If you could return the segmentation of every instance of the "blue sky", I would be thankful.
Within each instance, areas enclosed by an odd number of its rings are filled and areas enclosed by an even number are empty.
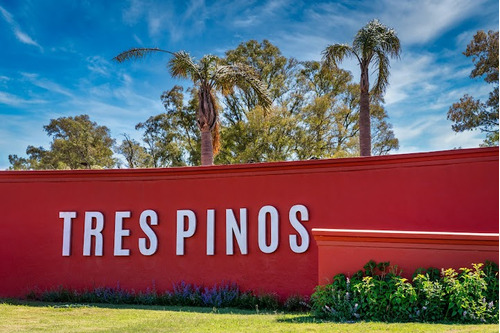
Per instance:
[[[25,0],[0,0],[0,152],[0,169],[8,168],[8,154],[24,155],[28,145],[49,147],[50,139],[42,129],[52,118],[89,114],[91,119],[110,128],[113,137],[120,140],[122,132],[140,140],[141,134],[134,129],[137,123],[163,111],[159,95],[176,84],[189,84],[170,78],[165,66],[168,58],[160,53],[141,61],[118,64],[110,61],[116,54],[132,47],[158,47],[172,51],[185,50],[198,58],[208,53],[219,55],[245,41],[267,39],[279,47],[285,56],[305,60],[320,60],[322,50],[329,44],[351,42],[356,32],[374,17],[397,31],[402,44],[401,60],[391,60],[391,74],[385,98],[385,105],[400,143],[399,153],[445,150],[457,147],[477,147],[485,136],[478,131],[455,134],[446,116],[449,106],[466,93],[485,100],[492,88],[481,80],[468,77],[474,65],[462,53],[477,30],[498,30],[499,4],[497,0],[439,0],[297,1],[281,0],[259,1],[246,0],[228,1],[165,1],[131,0],[127,1]],[[354,61],[346,61],[340,66],[351,71],[356,79],[360,75]]]

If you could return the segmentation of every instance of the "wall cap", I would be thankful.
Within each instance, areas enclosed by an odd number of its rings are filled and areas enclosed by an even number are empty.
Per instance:
[[[140,169],[60,170],[0,171],[0,183],[19,182],[60,181],[87,181],[91,180],[114,181],[140,181],[170,179],[218,178],[225,177],[254,176],[310,173],[325,172],[337,172],[369,170],[406,167],[416,167],[432,165],[443,165],[464,163],[489,162],[498,162],[499,152],[499,147],[486,147],[484,148],[461,149],[420,153],[398,154],[381,156],[359,157],[297,161],[273,162],[246,164],[162,168]]]
[[[479,245],[494,246],[498,247],[500,234],[496,233],[479,233],[457,232],[410,231],[398,230],[374,230],[352,229],[327,229],[313,228],[312,231],[313,236],[319,246],[324,245],[336,245],[342,243],[405,243],[434,244]]]

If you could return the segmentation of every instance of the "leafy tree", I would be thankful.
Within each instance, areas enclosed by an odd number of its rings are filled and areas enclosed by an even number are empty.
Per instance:
[[[245,121],[241,121],[230,126],[222,128],[221,136],[224,143],[223,148],[217,158],[219,162],[228,164],[239,163],[248,163],[272,161],[281,161],[293,159],[296,142],[294,138],[296,134],[298,121],[297,116],[293,115],[285,107],[273,106],[265,111],[260,105],[249,111],[245,114]]]
[[[267,40],[263,40],[260,44],[257,40],[250,40],[239,45],[236,49],[227,51],[224,61],[229,65],[236,64],[243,64],[253,69],[265,86],[273,103],[284,107],[288,102],[289,92],[294,88],[294,74],[299,65],[296,59],[284,57],[278,47],[274,45]],[[236,110],[245,112],[251,110],[256,107],[259,101],[258,97],[252,89],[244,89],[232,93],[226,96],[224,100],[230,110],[234,112]]]
[[[153,166],[151,155],[149,155],[144,147],[140,143],[135,140],[130,138],[127,134],[124,134],[124,138],[121,144],[116,148],[116,152],[123,155],[126,159],[128,168],[147,168]]]
[[[271,102],[264,86],[251,68],[242,64],[233,64],[229,65],[223,64],[217,56],[211,55],[206,55],[197,62],[186,52],[182,51],[173,53],[155,48],[134,48],[118,55],[114,59],[119,62],[134,58],[140,58],[152,52],[166,52],[173,55],[168,65],[172,77],[187,78],[193,82],[198,93],[198,105],[197,120],[201,135],[201,165],[212,165],[214,153],[218,152],[219,124],[219,107],[217,102],[216,93],[220,92],[225,95],[233,92],[235,87],[243,89],[251,89],[255,92],[260,104],[265,107],[270,106]]]
[[[150,157],[152,162],[152,167],[160,167],[194,165],[199,164],[200,160],[200,132],[196,124],[197,96],[198,94],[196,89],[190,89],[191,98],[188,105],[184,105],[184,97],[183,88],[179,86],[174,86],[171,90],[163,92],[161,99],[166,112],[158,115],[149,117],[146,121],[136,125],[136,129],[144,131],[143,136],[143,140],[145,144],[145,150]]]
[[[255,69],[274,104],[266,110],[260,106],[258,97],[251,87],[235,90],[223,96],[221,105],[216,105],[219,111],[221,148],[215,159],[216,164],[224,164],[355,156],[359,155],[359,85],[353,83],[350,72],[334,67],[328,67],[317,61],[301,62],[284,57],[279,49],[268,41],[259,42],[252,40],[240,44],[236,49],[227,51],[225,59],[220,59],[221,63],[228,66],[238,64]],[[151,161],[151,166],[158,167],[199,164],[201,135],[197,123],[199,99],[198,85],[186,91],[191,95],[186,98],[182,87],[176,86],[161,95],[166,112],[152,117],[137,125],[136,129],[144,131],[142,144]],[[372,98],[373,146],[373,154],[386,154],[399,146],[387,118],[387,114],[377,98]]]
[[[104,126],[100,126],[96,123],[91,121],[88,115],[81,115],[73,117],[61,117],[56,119],[52,119],[48,125],[43,128],[52,139],[50,150],[47,150],[41,147],[28,146],[26,151],[28,158],[21,158],[16,155],[9,155],[9,160],[12,166],[8,169],[20,170],[18,169],[79,169],[102,168],[112,168],[116,165],[116,161],[113,157],[112,147],[115,141],[110,137],[109,129]]]
[[[302,131],[298,137],[300,142],[297,152],[299,159],[359,156],[359,109],[360,92],[359,85],[352,83],[352,78],[349,72],[333,67],[325,66],[318,62],[303,62],[303,70],[300,71],[298,80],[303,96],[303,107],[300,113]],[[398,140],[394,138],[394,134],[391,129],[392,125],[387,122],[387,113],[377,100],[373,100],[372,105],[371,120],[376,126],[372,127],[373,145],[373,154],[387,154],[390,150],[399,148]]]
[[[298,120],[293,117],[288,110],[289,97],[294,85],[294,75],[298,64],[296,60],[284,57],[278,48],[266,40],[260,43],[254,40],[250,40],[239,45],[236,49],[227,51],[224,61],[227,65],[241,64],[253,68],[269,93],[270,98],[275,106],[266,112],[258,106],[258,97],[252,89],[241,89],[225,96],[223,101],[225,106],[221,115],[222,137],[221,153],[217,156],[217,162],[224,164],[284,160],[291,159],[294,145],[292,131]],[[277,150],[271,153],[274,146]]]
[[[468,130],[479,129],[487,134],[484,145],[489,146],[498,145],[499,139],[499,73],[499,32],[489,31],[487,34],[483,31],[478,31],[474,36],[472,41],[468,45],[466,50],[463,54],[471,58],[475,66],[470,75],[471,78],[483,77],[486,82],[494,85],[493,91],[489,93],[489,98],[485,103],[467,94],[462,97],[459,102],[453,104],[450,108],[448,112],[447,118],[454,122],[452,129],[456,132],[462,132]]]
[[[388,84],[389,70],[389,57],[399,57],[400,51],[400,42],[394,30],[387,27],[375,19],[369,22],[366,26],[359,30],[354,39],[352,46],[345,44],[337,44],[329,45],[323,52],[323,57],[327,65],[336,67],[338,62],[342,61],[345,57],[356,57],[361,70],[360,87],[359,140],[361,156],[371,156],[371,135],[370,112],[370,95],[375,96],[381,96],[384,92]],[[369,69],[371,64],[376,65],[377,79],[371,91],[369,81]]]

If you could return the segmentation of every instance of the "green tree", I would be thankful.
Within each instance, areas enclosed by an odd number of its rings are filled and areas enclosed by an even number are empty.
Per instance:
[[[136,130],[143,130],[143,140],[146,147],[146,151],[151,158],[152,162],[152,167],[162,167],[192,165],[196,165],[200,163],[200,132],[196,124],[198,107],[197,98],[198,94],[195,88],[188,90],[191,96],[188,105],[184,105],[184,95],[182,87],[176,85],[170,90],[162,93],[161,98],[163,104],[166,112],[161,114],[149,117],[147,120],[136,125]]]
[[[300,89],[303,96],[303,106],[300,112],[301,126],[301,131],[298,139],[300,143],[297,148],[298,159],[359,156],[359,110],[360,92],[359,85],[352,83],[352,78],[349,72],[340,69],[336,67],[324,66],[319,62],[311,61],[302,63],[303,67],[299,74],[298,80]],[[375,126],[372,127],[373,146],[372,153],[376,155],[385,154],[394,149],[398,149],[399,145],[391,129],[392,125],[387,122],[387,113],[377,100],[373,100],[371,110],[370,117]]]
[[[399,39],[396,34],[395,30],[389,28],[382,24],[377,20],[372,20],[368,24],[358,31],[354,39],[352,46],[345,44],[337,44],[329,45],[323,52],[323,59],[328,66],[335,66],[346,57],[356,57],[361,70],[360,87],[359,135],[360,149],[361,156],[371,156],[371,150],[370,96],[381,96],[384,92],[388,84],[389,70],[389,57],[399,57],[401,48]],[[370,64],[376,65],[377,79],[371,91],[370,92],[369,73]]]
[[[253,67],[261,76],[269,91],[276,107],[265,118],[255,106],[256,104],[251,95],[243,95],[239,92],[227,96],[224,100],[225,108],[221,116],[223,145],[216,161],[227,164],[252,161],[287,160],[359,156],[359,84],[352,84],[352,77],[349,72],[333,66],[327,67],[316,61],[298,62],[283,56],[278,48],[267,41],[261,42],[249,41],[240,44],[237,48],[226,52],[226,61],[243,63]],[[391,129],[391,124],[387,122],[387,114],[378,100],[374,100],[372,113],[374,145],[373,154],[386,154],[390,151],[398,148],[398,142]],[[273,147],[279,150],[274,154],[268,153]]]
[[[121,143],[116,149],[116,152],[124,156],[127,162],[127,168],[145,168],[152,167],[153,163],[151,156],[147,152],[145,148],[137,141],[131,138],[126,134],[124,134],[124,138]]]
[[[298,120],[290,114],[289,97],[294,87],[294,75],[298,64],[295,59],[288,59],[282,55],[278,47],[266,40],[260,42],[252,40],[242,43],[235,49],[227,51],[224,60],[227,65],[242,64],[254,69],[267,90],[274,105],[268,112],[258,107],[259,99],[255,92],[251,89],[241,89],[225,96],[223,102],[225,106],[221,115],[221,123],[222,127],[221,136],[222,145],[220,154],[216,157],[216,162],[224,164],[269,161],[288,160],[292,158],[292,150],[294,146],[292,133],[297,125]],[[277,151],[271,152],[274,147]]]
[[[48,125],[43,128],[52,139],[50,150],[47,150],[41,147],[28,146],[26,151],[28,158],[21,158],[15,155],[9,155],[9,160],[11,164],[10,169],[80,169],[103,168],[112,168],[116,165],[116,161],[113,157],[113,153],[112,149],[114,141],[110,136],[109,129],[96,123],[91,121],[88,115],[81,115],[73,117],[61,117],[56,119],[52,119]]]
[[[294,88],[294,74],[298,66],[297,60],[283,56],[279,48],[274,45],[267,40],[263,40],[260,44],[257,40],[250,40],[240,44],[236,49],[227,51],[224,60],[228,65],[239,64],[243,64],[253,69],[265,86],[273,103],[282,106],[288,105],[289,92]],[[258,95],[251,89],[243,89],[235,92],[226,96],[224,100],[231,112],[235,110],[246,112],[256,107],[259,102]]]
[[[211,55],[206,55],[197,62],[186,52],[182,51],[173,53],[155,48],[134,48],[118,55],[114,59],[119,62],[135,58],[140,58],[152,52],[167,52],[173,55],[168,64],[170,74],[174,77],[191,79],[198,93],[198,104],[197,121],[201,134],[201,165],[212,165],[214,153],[218,152],[219,144],[219,107],[217,102],[216,93],[220,92],[225,95],[233,92],[235,87],[242,89],[250,88],[255,92],[260,104],[265,108],[269,107],[271,103],[265,87],[250,67],[242,64],[223,64],[217,56]]]
[[[499,32],[488,31],[487,35],[484,31],[478,31],[474,36],[472,41],[468,45],[466,50],[463,54],[468,57],[472,57],[474,68],[469,76],[473,78],[483,77],[486,82],[494,85],[493,91],[490,92],[489,98],[485,103],[467,94],[462,97],[459,102],[453,104],[448,111],[447,118],[454,122],[452,129],[456,132],[478,129],[486,133],[486,138],[483,145],[489,146],[498,145],[499,141],[499,60]]]
[[[222,139],[224,143],[223,148],[217,158],[221,163],[233,164],[234,163],[248,163],[274,161],[283,161],[292,159],[294,155],[294,151],[296,144],[295,135],[296,137],[298,120],[296,115],[291,114],[285,107],[273,106],[266,110],[258,106],[245,113],[245,120],[222,128]]]
[[[225,164],[355,156],[359,156],[359,85],[352,82],[352,77],[349,72],[335,67],[328,67],[317,61],[298,62],[294,59],[284,57],[279,49],[268,41],[259,42],[250,40],[227,52],[221,63],[228,66],[238,64],[252,68],[268,91],[273,106],[265,109],[260,106],[258,97],[251,87],[234,90],[220,99],[219,111],[221,148],[215,159],[216,164]],[[187,90],[189,97],[184,94],[182,87],[177,86],[163,93],[161,98],[165,108],[165,113],[153,116],[135,127],[143,132],[142,144],[152,162],[153,167],[199,164],[201,154],[200,149],[201,136],[197,121],[199,94],[197,86]],[[372,120],[373,154],[385,154],[398,147],[398,142],[393,133],[385,110],[378,99],[373,98],[371,115]]]

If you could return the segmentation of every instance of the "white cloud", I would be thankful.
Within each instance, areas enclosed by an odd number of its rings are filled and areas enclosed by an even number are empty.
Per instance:
[[[470,1],[464,0],[442,0],[438,1],[430,0],[409,1],[391,0],[385,0],[382,5],[376,4],[380,9],[379,13],[382,21],[396,29],[401,40],[408,44],[419,44],[428,42],[438,37],[446,32],[466,17],[473,15],[478,11],[485,10],[482,7],[485,1],[481,0]]]
[[[124,9],[122,13],[122,17],[125,23],[133,25],[134,24],[140,19],[148,5],[149,4],[142,2],[144,1],[136,0],[130,0],[129,3],[130,4],[128,8]]]
[[[436,78],[442,76],[447,69],[443,66],[437,66],[435,57],[428,54],[419,54],[405,53],[401,60],[392,60],[389,81],[390,84],[387,89],[385,96],[386,105],[394,104],[404,100],[410,96],[415,100],[415,97],[425,95],[435,89],[435,85],[431,83]]]
[[[12,14],[7,11],[7,10],[0,6],[0,12],[4,18],[6,22],[10,25],[13,32],[17,39],[21,42],[25,44],[34,46],[38,47],[43,52],[43,48],[31,37],[26,33],[22,31],[18,24],[14,19]]]
[[[458,133],[454,132],[451,128],[451,121],[448,121],[445,116],[441,117],[440,115],[429,116],[428,114],[418,114],[404,121],[403,125],[396,121],[393,125],[395,136],[399,139],[400,145],[400,149],[397,153],[402,153],[424,151],[429,151],[446,150],[458,148],[470,148],[477,147],[483,142],[485,135],[479,131],[470,131]]]
[[[11,13],[10,13],[5,9],[1,6],[0,7],[0,12],[8,24],[13,25],[15,24],[15,22]]]
[[[41,48],[42,47],[29,36],[25,33],[18,29],[15,29],[14,32],[15,36],[19,39],[18,40],[25,44],[37,46],[37,47]]]
[[[435,116],[433,117],[420,117],[416,120],[413,121],[409,124],[401,126],[394,124],[394,132],[396,136],[400,141],[400,143],[408,141],[412,141],[418,138],[426,135],[426,134],[440,118]]]
[[[29,99],[21,97],[8,93],[9,92],[0,91],[0,104],[2,104],[14,107],[18,107],[31,105],[38,104],[47,103],[47,101],[40,99]]]
[[[39,87],[51,92],[63,95],[70,97],[74,96],[72,91],[64,87],[57,83],[52,81],[45,78],[40,78],[38,74],[30,73],[21,73],[22,77],[29,81],[32,84]]]
[[[109,61],[100,56],[91,56],[86,58],[87,64],[88,62],[87,68],[92,72],[108,77],[110,74],[110,68]]]

